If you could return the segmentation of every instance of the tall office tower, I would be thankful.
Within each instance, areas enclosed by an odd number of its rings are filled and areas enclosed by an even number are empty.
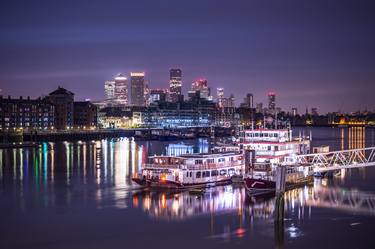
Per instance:
[[[233,94],[231,94],[229,98],[228,105],[228,107],[235,107],[235,99]]]
[[[270,112],[274,112],[276,108],[276,102],[275,104],[276,98],[276,93],[274,92],[268,92],[268,108]]]
[[[199,97],[202,98],[209,100],[212,100],[212,97],[210,93],[210,89],[208,86],[207,80],[205,79],[199,79],[192,83],[191,91],[189,91],[190,95],[191,96],[195,96],[195,93],[199,91]]]
[[[144,86],[144,92],[145,106],[149,106],[150,104],[150,92],[149,83],[146,79]]]
[[[112,104],[113,101],[114,103],[115,97],[115,81],[105,81],[104,89],[105,93],[105,100],[108,104]]]
[[[217,88],[217,103],[219,108],[223,108],[224,106],[224,88]]]
[[[131,81],[131,104],[134,106],[144,106],[146,105],[145,96],[145,73],[143,72],[132,72],[130,73]]]
[[[256,112],[259,113],[263,113],[263,103],[256,103]]]
[[[245,102],[241,103],[241,107],[252,108],[254,108],[253,101],[253,95],[250,93],[248,93],[244,99],[244,101]]]
[[[172,102],[176,102],[179,100],[179,96],[182,95],[182,73],[181,69],[170,69],[170,79],[169,83],[170,89],[170,98]]]
[[[298,114],[298,109],[295,107],[293,107],[292,110],[292,114],[293,116],[297,116]]]
[[[115,83],[115,101],[117,104],[124,105],[128,105],[128,81],[126,77],[122,74],[121,73],[116,76],[114,81]]]

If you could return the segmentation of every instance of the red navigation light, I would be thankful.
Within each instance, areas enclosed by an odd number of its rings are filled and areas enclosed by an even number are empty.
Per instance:
[[[236,237],[240,238],[244,237],[244,236],[246,232],[246,230],[242,228],[239,228],[235,230],[235,233]]]
[[[268,96],[275,96],[276,94],[277,93],[273,91],[269,91],[268,94]]]

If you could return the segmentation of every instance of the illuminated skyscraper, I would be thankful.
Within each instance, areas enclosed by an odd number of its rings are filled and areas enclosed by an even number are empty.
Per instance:
[[[292,110],[292,114],[293,116],[297,116],[298,114],[298,109],[295,107],[293,107]]]
[[[115,100],[116,104],[123,105],[127,105],[128,103],[128,81],[126,77],[122,74],[121,73],[116,76],[114,81],[115,83]]]
[[[209,100],[212,100],[212,97],[210,93],[210,89],[208,86],[207,80],[205,79],[199,79],[192,83],[191,91],[189,91],[189,92],[190,97],[195,96],[195,95],[199,90],[199,97],[202,98]]]
[[[270,112],[274,112],[276,108],[276,102],[275,104],[276,98],[276,93],[274,92],[268,92],[268,108]]]
[[[179,97],[182,93],[182,73],[181,69],[170,69],[170,79],[169,83],[170,87],[170,98],[172,102],[177,102],[179,98]]]
[[[132,72],[130,73],[131,81],[131,104],[134,106],[144,106],[146,105],[145,94],[145,73],[143,72]]]
[[[115,99],[115,81],[106,81],[104,86],[105,92],[105,101],[108,103],[110,103],[114,101]]]
[[[252,108],[254,108],[253,99],[253,94],[249,93],[248,93],[244,99],[244,101],[245,102],[241,103],[241,107]]]
[[[223,108],[224,96],[224,88],[217,88],[217,103],[220,108]]]

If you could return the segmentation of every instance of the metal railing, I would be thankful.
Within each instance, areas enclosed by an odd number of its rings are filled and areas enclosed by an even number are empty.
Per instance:
[[[242,161],[237,161],[235,162],[216,163],[202,164],[193,164],[195,165],[185,164],[143,164],[142,166],[143,168],[152,169],[171,169],[200,170],[208,170],[225,168],[229,167],[233,167],[244,166],[244,162]]]
[[[285,162],[284,165],[307,166],[313,166],[315,172],[324,172],[334,170],[349,168],[358,168],[362,167],[375,166],[375,147],[364,148],[347,150],[329,152],[309,154],[301,155],[297,155],[292,157],[290,162]]]

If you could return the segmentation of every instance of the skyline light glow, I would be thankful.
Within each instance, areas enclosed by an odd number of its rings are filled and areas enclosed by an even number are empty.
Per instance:
[[[267,103],[267,92],[271,90],[277,92],[277,106],[289,112],[293,106],[303,111],[306,107],[317,107],[320,113],[339,111],[347,112],[367,109],[375,112],[373,97],[375,90],[375,35],[374,31],[375,21],[375,3],[371,1],[319,1],[310,2],[291,0],[281,2],[276,0],[264,1],[180,1],[176,4],[169,0],[128,2],[124,1],[68,1],[63,2],[42,0],[35,2],[5,1],[0,11],[0,53],[2,57],[0,64],[0,86],[2,95],[39,97],[61,85],[75,93],[76,99],[104,100],[104,82],[112,78],[119,72],[145,72],[151,88],[169,88],[169,68],[179,68],[183,71],[182,86],[185,96],[195,79],[206,78],[212,90],[223,86],[226,97],[233,93],[238,105],[248,93],[254,94],[254,103]],[[138,18],[141,10],[142,18]]]

